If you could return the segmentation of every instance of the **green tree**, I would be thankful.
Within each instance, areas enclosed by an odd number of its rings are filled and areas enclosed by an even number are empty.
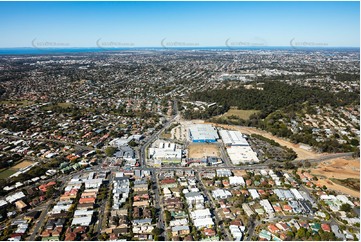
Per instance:
[[[352,208],[350,204],[344,203],[346,204],[342,204],[340,208],[341,211],[350,212]]]
[[[116,151],[116,148],[114,147],[108,146],[105,150],[105,154],[109,157],[113,156]]]

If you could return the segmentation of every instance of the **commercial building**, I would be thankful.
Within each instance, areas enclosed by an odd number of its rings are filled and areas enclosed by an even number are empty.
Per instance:
[[[226,147],[227,152],[232,163],[236,165],[247,162],[250,163],[258,163],[259,161],[257,155],[252,149],[247,141],[240,132],[236,131],[224,130],[222,130],[219,132],[223,142]]]
[[[215,129],[212,125],[204,124],[195,124],[197,125],[192,125],[189,129],[190,140],[193,142],[200,143],[212,143],[216,142],[219,137],[216,128]]]
[[[156,147],[149,148],[149,153],[148,158],[162,163],[181,163],[182,157],[182,149],[178,148],[176,144],[175,143],[165,142],[160,142],[158,146]]]
[[[259,160],[256,153],[254,152],[250,146],[232,146],[227,148],[227,152],[232,163],[235,165],[247,163],[257,163],[260,161]]]
[[[232,146],[249,146],[248,142],[247,141],[240,132],[236,131],[224,130],[220,130],[219,133],[225,146],[229,147]]]

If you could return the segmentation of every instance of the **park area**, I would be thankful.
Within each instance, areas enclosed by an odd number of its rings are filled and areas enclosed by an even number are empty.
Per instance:
[[[1,171],[0,172],[0,179],[5,179],[7,178],[18,171],[19,170],[23,168],[25,168],[33,164],[33,162],[29,161],[23,160],[11,167],[6,169],[4,169]]]
[[[196,158],[201,158],[205,157],[210,156],[220,157],[220,153],[219,148],[216,144],[204,143],[193,143],[189,145],[189,158],[198,159]]]

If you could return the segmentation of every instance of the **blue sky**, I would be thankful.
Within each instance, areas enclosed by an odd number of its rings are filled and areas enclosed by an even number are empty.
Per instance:
[[[53,47],[67,46],[72,47],[95,47],[99,45],[119,47],[123,46],[156,47],[161,47],[162,43],[168,45],[176,42],[180,45],[216,46],[224,46],[228,39],[228,44],[239,45],[289,46],[292,39],[294,43],[305,43],[311,45],[338,46],[346,46],[359,47],[360,25],[360,11],[359,2],[0,2],[0,47],[30,47],[34,45],[54,45]]]

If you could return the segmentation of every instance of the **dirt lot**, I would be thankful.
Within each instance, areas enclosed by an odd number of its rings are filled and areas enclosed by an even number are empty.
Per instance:
[[[22,161],[22,162],[18,164],[11,168],[15,169],[19,169],[24,168],[34,163],[30,161]]]
[[[354,197],[359,198],[360,196],[360,192],[346,187],[340,185],[333,182],[328,179],[319,178],[319,180],[314,184],[318,184],[322,186],[324,185],[329,189],[333,190],[346,194],[350,195]]]
[[[215,144],[209,144],[197,143],[193,143],[189,145],[189,158],[200,158],[208,156],[213,156],[220,157],[220,152],[218,146]]]
[[[360,179],[360,161],[357,159],[346,159],[339,158],[335,159],[322,162],[315,168],[313,169],[311,173],[318,176],[324,176],[327,178],[333,178],[340,179],[353,178]]]
[[[344,193],[356,197],[360,197],[360,192],[333,182],[330,180],[331,178],[342,179],[351,178],[360,179],[360,163],[359,159],[344,159],[338,158],[332,160],[321,162],[316,168],[312,169],[311,174],[317,176],[318,178],[317,184],[324,185],[330,189]]]
[[[301,148],[298,144],[294,144],[291,142],[281,138],[274,136],[271,134],[265,131],[250,127],[231,125],[220,124],[210,123],[217,127],[221,127],[223,128],[237,130],[245,134],[258,134],[270,139],[274,140],[280,144],[280,145],[285,146],[292,149],[297,153],[298,157],[296,160],[311,159],[313,159],[322,156],[322,154],[319,154],[315,152]]]

